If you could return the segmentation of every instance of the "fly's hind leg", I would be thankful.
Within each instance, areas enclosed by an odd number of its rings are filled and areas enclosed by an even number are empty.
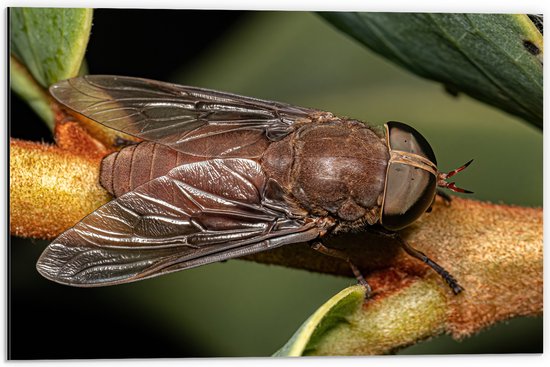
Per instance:
[[[118,148],[120,147],[124,147],[132,145],[139,143],[138,142],[131,140],[129,140],[119,136],[116,136],[113,146]]]
[[[350,267],[358,282],[360,284],[365,288],[366,292],[366,299],[370,298],[372,294],[372,290],[370,286],[363,276],[358,268],[351,260],[347,254],[343,251],[337,249],[329,248],[325,246],[320,242],[317,241],[310,244],[311,248],[325,255],[337,258],[346,261]]]

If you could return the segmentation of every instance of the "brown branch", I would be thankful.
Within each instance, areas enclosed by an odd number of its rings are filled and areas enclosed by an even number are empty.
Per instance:
[[[438,204],[432,213],[424,216],[417,224],[403,232],[408,241],[443,265],[459,280],[465,291],[456,297],[434,272],[406,255],[392,243],[366,236],[361,239],[349,238],[336,244],[356,254],[364,271],[371,270],[368,280],[378,293],[358,309],[345,317],[346,321],[333,328],[315,342],[315,346],[301,352],[313,355],[357,355],[389,353],[427,338],[447,333],[458,339],[471,335],[497,322],[519,316],[539,316],[543,309],[543,285],[542,210],[486,203],[471,200],[455,199],[450,208]],[[335,264],[325,264],[321,266],[333,273],[346,272]],[[293,256],[291,248],[281,248],[278,252],[279,262],[286,256]],[[306,253],[298,253],[306,261]]]
[[[99,186],[98,179],[100,158],[87,158],[55,146],[44,144],[11,139],[10,144],[10,230],[13,235],[24,237],[47,239],[52,239],[68,228],[75,224],[85,216],[109,200],[109,194]]]
[[[441,279],[428,267],[404,253],[397,243],[366,233],[342,236],[325,240],[326,245],[346,250],[362,271],[375,291],[375,298],[363,306],[363,315],[354,321],[370,331],[367,339],[351,339],[343,346],[329,337],[330,343],[319,343],[316,354],[349,354],[384,353],[426,337],[447,332],[458,338],[466,336],[501,320],[524,315],[539,315],[542,311],[542,209],[536,209],[493,204],[456,198],[450,207],[438,202],[432,212],[401,233],[407,241],[428,255],[454,275],[466,291],[455,297]],[[10,187],[11,233],[17,236],[52,239],[109,199],[108,195],[98,184],[99,158],[85,158],[54,146],[11,140]],[[319,254],[303,244],[285,246],[268,252],[246,257],[251,260],[333,274],[351,276],[351,272],[345,262]],[[404,314],[404,323],[394,322],[374,336],[371,323],[378,317],[389,317]],[[340,340],[349,340],[340,335]]]
[[[401,232],[405,239],[448,270],[466,290],[456,297],[442,280],[429,268],[400,249],[398,244],[372,235],[348,235],[330,240],[330,246],[345,249],[364,273],[376,294],[373,301],[365,303],[356,321],[360,324],[370,325],[381,316],[393,321],[380,335],[370,329],[368,339],[348,339],[354,343],[335,342],[341,335],[317,350],[317,354],[371,354],[386,353],[394,349],[443,332],[452,334],[456,339],[468,336],[494,323],[514,317],[541,315],[543,307],[543,218],[541,209],[492,204],[471,200],[455,198],[449,208],[440,202],[430,214],[426,214],[414,225]],[[251,257],[258,261],[335,274],[353,276],[345,263],[319,254],[302,245],[284,247]],[[402,315],[403,323],[395,321],[396,314]],[[343,345],[354,350],[336,350]],[[380,315],[380,307],[388,307]]]

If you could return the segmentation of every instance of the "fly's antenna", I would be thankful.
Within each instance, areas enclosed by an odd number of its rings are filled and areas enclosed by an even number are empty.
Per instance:
[[[454,182],[448,183],[450,182],[446,182],[447,179],[451,177],[460,172],[469,166],[473,161],[473,159],[468,162],[462,166],[454,170],[447,173],[439,172],[438,175],[438,183],[437,181],[438,186],[447,188],[455,192],[466,193],[474,193],[471,191],[467,190],[457,187]]]

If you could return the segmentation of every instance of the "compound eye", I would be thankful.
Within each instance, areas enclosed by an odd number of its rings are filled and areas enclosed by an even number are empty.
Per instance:
[[[390,161],[387,172],[381,219],[381,224],[386,228],[392,230],[399,230],[411,224],[423,214],[431,205],[435,196],[437,184],[436,158],[430,145],[424,137],[415,129],[403,123],[393,121],[386,124],[386,137],[389,150],[406,159]],[[433,165],[426,161],[430,161]]]
[[[391,150],[397,150],[416,154],[428,159],[436,165],[437,163],[435,155],[430,145],[427,141],[417,130],[406,124],[394,121],[386,122],[387,129],[388,143]]]
[[[386,187],[381,222],[384,227],[391,230],[399,230],[409,225],[419,218],[430,206],[434,199],[436,191],[436,177],[431,173],[425,170],[410,165],[399,163],[392,163],[388,169],[386,180]]]

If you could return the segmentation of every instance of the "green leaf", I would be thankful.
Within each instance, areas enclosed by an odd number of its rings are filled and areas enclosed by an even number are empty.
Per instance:
[[[449,311],[448,299],[445,295],[446,291],[436,279],[418,279],[408,285],[385,294],[380,293],[377,298],[363,302],[365,293],[363,287],[355,286],[344,289],[321,307],[305,322],[285,346],[273,356],[298,356],[305,355],[328,356],[351,355],[378,355],[392,353],[399,349],[443,332],[448,322],[447,315]]]
[[[10,8],[10,42],[12,54],[25,66],[40,85],[46,87],[60,80],[76,76],[80,69],[89,37],[92,21],[92,9],[37,8]]]
[[[359,285],[346,288],[338,293],[324,304],[312,315],[308,318],[285,345],[273,355],[278,357],[285,356],[296,356],[307,355],[310,351],[315,350],[318,343],[325,335],[329,331],[343,324],[346,325],[349,323],[347,318],[358,310],[362,304],[365,298],[365,288]]]
[[[11,48],[10,67],[10,88],[24,99],[47,124],[51,130],[54,126],[54,115],[51,109],[49,96],[45,88],[58,81],[76,76],[85,65],[83,59],[91,28],[92,14],[92,9],[31,8],[10,8],[10,44]]]
[[[51,108],[49,96],[44,88],[41,87],[29,73],[27,69],[12,56],[10,59],[10,85],[11,89],[24,99],[31,107],[46,123],[52,131],[54,127],[54,114]]]
[[[450,89],[462,92],[524,119],[537,127],[542,128],[543,92],[543,42],[542,35],[527,15],[497,14],[356,13],[321,13],[323,17],[340,29],[376,52],[419,75],[442,83]]]

